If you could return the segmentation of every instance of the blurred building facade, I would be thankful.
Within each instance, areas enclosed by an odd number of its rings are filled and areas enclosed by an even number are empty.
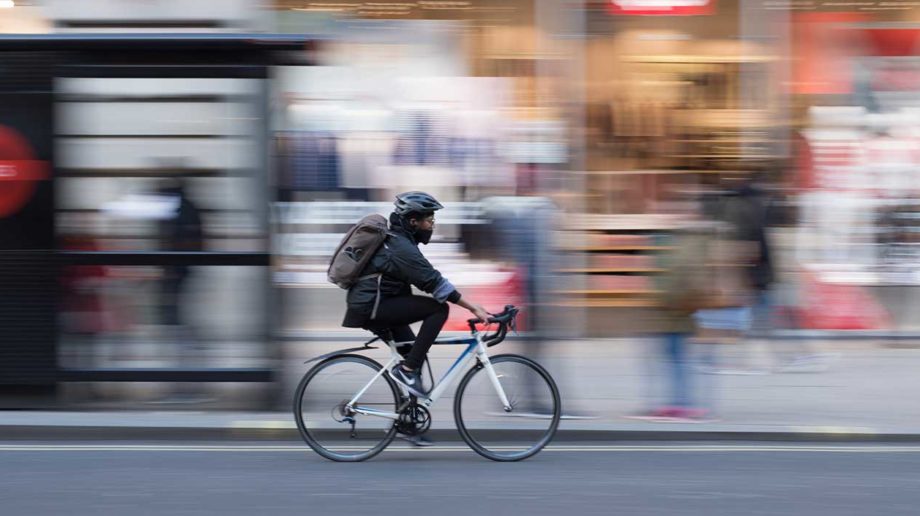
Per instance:
[[[491,0],[398,2],[249,0],[33,0],[0,10],[0,32],[36,34],[294,34],[315,41],[264,77],[53,77],[54,211],[58,249],[165,252],[157,230],[174,210],[159,188],[164,178],[185,178],[189,197],[200,211],[205,252],[271,252],[271,271],[244,267],[198,267],[188,281],[185,315],[201,341],[214,343],[203,359],[208,364],[271,364],[279,355],[266,351],[263,328],[290,339],[337,333],[345,294],[324,280],[327,258],[351,223],[369,212],[387,212],[394,193],[412,188],[431,191],[448,206],[425,253],[461,290],[472,291],[495,307],[528,299],[523,267],[482,246],[503,244],[487,236],[491,222],[481,200],[513,195],[549,198],[562,213],[551,233],[559,258],[544,273],[554,286],[548,303],[562,313],[563,335],[603,337],[650,330],[641,315],[656,305],[657,256],[678,221],[666,206],[674,190],[714,191],[729,181],[757,177],[775,206],[770,232],[785,293],[779,303],[799,315],[796,326],[807,329],[912,331],[920,323],[908,313],[918,280],[915,175],[918,163],[920,9],[907,4],[865,1],[858,11],[832,2],[773,2],[768,0],[632,1]],[[183,347],[157,317],[162,270],[154,266],[67,269],[60,329],[59,364],[76,367],[125,364],[169,367]],[[449,329],[462,330],[464,314],[455,309]]]

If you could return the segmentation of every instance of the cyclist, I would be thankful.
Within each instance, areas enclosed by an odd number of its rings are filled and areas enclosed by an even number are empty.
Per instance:
[[[427,395],[421,384],[420,372],[428,351],[446,322],[449,312],[448,301],[471,311],[477,318],[485,321],[490,315],[481,305],[463,297],[445,277],[431,265],[418,248],[418,243],[429,244],[435,224],[434,213],[444,207],[432,196],[424,192],[411,191],[397,195],[394,210],[389,217],[390,230],[384,244],[362,272],[362,279],[350,288],[347,295],[347,309],[342,326],[367,329],[380,336],[388,331],[397,342],[414,341],[410,348],[400,348],[405,359],[389,371],[389,375],[414,395],[423,397]],[[412,295],[412,286],[431,295],[431,297]],[[413,332],[409,325],[422,320],[418,336]]]

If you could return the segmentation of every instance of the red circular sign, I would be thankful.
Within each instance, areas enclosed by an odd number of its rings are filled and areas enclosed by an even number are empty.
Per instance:
[[[47,167],[45,162],[34,159],[34,153],[25,138],[19,133],[11,128],[0,126],[0,219],[18,212],[28,202],[36,188],[36,181],[45,179],[47,175]]]

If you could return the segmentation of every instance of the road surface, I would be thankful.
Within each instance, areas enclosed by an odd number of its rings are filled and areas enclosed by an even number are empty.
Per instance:
[[[214,442],[0,442],[0,513],[7,515],[235,515],[387,515],[430,514],[438,516],[466,515],[706,515],[810,515],[920,515],[920,445],[846,445],[718,443],[593,445],[561,443],[522,463],[492,463],[454,442],[427,449],[408,449],[396,445],[371,461],[358,464],[332,463],[293,442],[266,443]]]

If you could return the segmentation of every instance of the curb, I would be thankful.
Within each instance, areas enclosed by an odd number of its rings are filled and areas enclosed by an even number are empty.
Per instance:
[[[302,441],[296,428],[229,427],[137,427],[117,426],[9,425],[0,427],[0,440],[17,441],[49,440],[54,441],[107,440],[140,441],[216,440],[225,441]],[[837,443],[920,443],[920,433],[827,432],[823,431],[744,431],[708,430],[646,430],[624,429],[574,430],[560,429],[554,438],[555,442],[651,442],[660,441],[705,442],[724,441],[747,442],[814,442]],[[452,428],[430,430],[427,435],[434,440],[447,442],[462,441],[457,430]],[[492,430],[489,439],[513,441],[518,434],[517,430]]]

